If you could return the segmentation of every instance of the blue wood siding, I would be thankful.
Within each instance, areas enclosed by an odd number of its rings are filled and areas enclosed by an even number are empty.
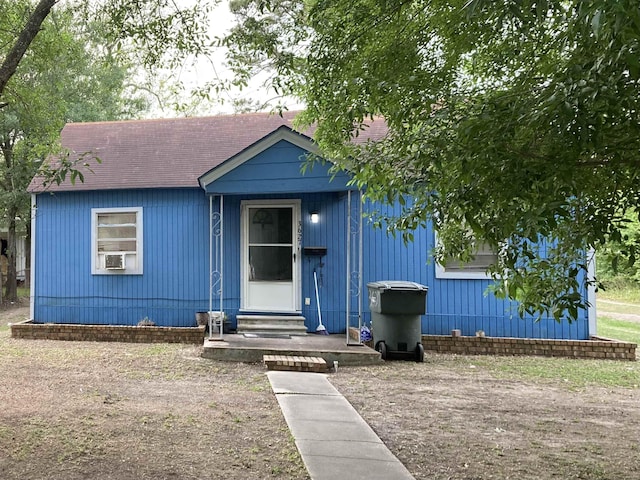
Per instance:
[[[37,196],[35,259],[34,320],[43,322],[134,325],[146,316],[160,325],[191,326],[195,324],[195,313],[209,308],[209,199],[200,188],[41,194]],[[344,332],[346,323],[346,283],[347,201],[346,192],[327,192],[327,185],[340,186],[342,181],[332,185],[325,176],[310,183],[300,181],[299,160],[303,151],[286,143],[276,145],[209,186],[215,191],[243,188],[256,193],[259,180],[281,175],[287,179],[286,189],[299,188],[297,192],[224,195],[224,309],[234,325],[240,305],[240,228],[240,207],[242,199],[301,199],[302,246],[325,246],[328,254],[323,258],[300,256],[302,312],[309,330],[314,332],[318,324],[313,277],[314,269],[319,279],[319,300],[325,326],[332,333]],[[449,335],[452,329],[460,329],[465,336],[483,329],[488,336],[585,339],[589,336],[586,312],[574,323],[519,318],[514,304],[496,298],[486,290],[491,281],[437,279],[430,253],[434,245],[434,234],[431,228],[416,230],[414,242],[405,245],[399,235],[396,239],[365,220],[363,231],[363,319],[370,322],[366,284],[371,281],[388,280],[414,281],[428,286],[427,314],[422,317],[422,333]],[[144,220],[144,275],[91,275],[91,208],[142,207]],[[312,225],[308,214],[313,211],[320,213],[320,222]],[[385,213],[398,213],[393,207],[377,207]],[[321,192],[311,192],[315,181]],[[351,314],[357,313],[357,305],[351,304]],[[367,203],[364,210],[373,211],[373,207]],[[305,305],[304,298],[310,298],[310,305]],[[321,173],[320,165],[312,170]],[[219,309],[217,299],[213,308]]]
[[[405,280],[418,282],[429,287],[427,298],[427,313],[422,318],[422,330],[424,334],[449,335],[452,329],[460,329],[463,335],[475,335],[476,331],[483,330],[487,336],[507,337],[589,339],[587,311],[581,311],[578,321],[571,323],[564,321],[559,323],[549,318],[536,321],[532,318],[520,319],[515,303],[498,299],[487,290],[492,280],[477,280],[437,279],[435,275],[435,263],[431,256],[436,236],[431,228],[416,230],[414,241],[406,245],[400,237],[395,238],[382,229],[374,229],[369,225],[364,234],[364,283],[382,280]],[[379,210],[386,214],[397,214],[400,208],[376,206],[375,210]],[[365,319],[370,322],[370,315],[366,307]],[[375,209],[369,204],[367,210]]]
[[[570,324],[547,319],[537,322],[531,318],[522,319],[518,316],[516,303],[498,299],[487,291],[491,280],[444,280],[435,278],[435,265],[430,254],[435,242],[434,232],[429,228],[416,231],[414,241],[406,245],[399,236],[395,238],[382,229],[374,228],[368,220],[363,221],[363,320],[370,323],[371,318],[368,307],[367,283],[380,280],[405,280],[418,282],[429,287],[427,298],[427,314],[422,317],[422,333],[449,335],[452,329],[460,329],[464,335],[475,335],[476,331],[483,329],[488,336],[514,337],[588,339],[588,323],[586,312],[582,312],[579,321]],[[302,312],[309,330],[314,331],[318,324],[313,272],[318,274],[320,306],[324,324],[331,333],[344,332],[346,321],[346,217],[346,193],[330,193],[302,194],[297,196],[279,195],[225,196],[225,303],[224,310],[234,319],[240,304],[240,255],[239,246],[240,224],[240,202],[244,199],[300,198],[302,202],[303,246],[327,246],[327,255],[321,259],[317,257],[302,257]],[[312,225],[309,216],[310,211],[320,212],[320,222]],[[351,304],[351,315],[357,314],[357,304]],[[304,305],[304,298],[310,298],[310,305]],[[386,208],[384,213],[394,213],[393,209]]]
[[[282,139],[281,141],[242,164],[207,186],[207,193],[234,194],[250,194],[258,192],[265,194],[312,192],[326,192],[343,190],[356,187],[346,187],[350,178],[342,171],[333,176],[329,172],[329,163],[323,165],[316,163],[306,169],[303,176],[300,169],[306,161],[306,151]]]
[[[45,322],[134,325],[146,316],[159,325],[193,326],[195,312],[208,309],[208,201],[200,189],[180,190],[152,190],[43,194],[37,196],[35,292],[34,320]],[[144,275],[91,275],[91,208],[134,207],[143,207],[144,226]]]

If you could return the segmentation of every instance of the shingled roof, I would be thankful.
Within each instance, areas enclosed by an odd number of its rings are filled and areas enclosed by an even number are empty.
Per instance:
[[[198,177],[250,146],[283,125],[293,128],[292,121],[297,112],[286,112],[281,115],[262,113],[223,115],[208,117],[85,123],[68,123],[61,132],[61,145],[71,152],[72,157],[87,154],[86,158],[98,157],[101,163],[89,160],[91,171],[84,172],[84,182],[76,182],[74,186],[67,180],[59,185],[51,184],[47,191],[79,191],[123,189],[199,187]],[[373,122],[367,138],[379,138],[387,132],[383,121]],[[44,191],[41,178],[35,177],[29,188],[30,193]],[[303,132],[308,135],[313,132]]]

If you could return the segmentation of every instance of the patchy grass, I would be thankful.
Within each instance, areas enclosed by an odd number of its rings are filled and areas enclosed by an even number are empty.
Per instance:
[[[480,370],[500,378],[516,380],[544,381],[571,389],[581,389],[589,387],[605,387],[640,388],[640,364],[636,362],[627,362],[604,360],[584,360],[564,358],[484,356],[472,357],[457,357],[454,362],[459,364],[458,368],[470,370]]]
[[[598,335],[601,336],[631,342],[640,345],[640,322],[635,322],[615,319],[604,316],[598,316]]]
[[[640,288],[636,285],[623,285],[625,286],[610,287],[605,290],[601,289],[597,291],[597,299],[600,300],[600,299],[628,303],[636,303],[640,305]]]
[[[640,304],[631,303],[608,300],[598,298],[596,304],[598,312],[602,311],[606,312],[628,314],[633,314],[640,315]]]
[[[598,314],[598,335],[611,338],[632,342],[640,345],[640,321],[629,315],[635,315],[640,316],[640,289],[630,288],[612,290],[609,295],[598,294],[597,303],[597,312],[607,312],[602,315]],[[629,320],[625,319],[624,315],[628,316]],[[620,317],[616,318],[616,314],[620,314]]]

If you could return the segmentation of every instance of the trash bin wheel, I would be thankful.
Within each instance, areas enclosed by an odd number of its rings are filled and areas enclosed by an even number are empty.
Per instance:
[[[382,360],[386,360],[387,358],[387,348],[386,344],[384,340],[377,342],[375,347],[376,351],[380,352]]]
[[[415,349],[415,360],[420,363],[424,362],[424,348],[422,344],[418,343]]]

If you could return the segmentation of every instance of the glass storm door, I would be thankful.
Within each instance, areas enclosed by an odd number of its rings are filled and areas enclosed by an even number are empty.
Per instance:
[[[299,310],[298,302],[299,256],[298,235],[299,215],[299,202],[291,203],[283,202],[273,203],[263,202],[243,202],[243,243],[243,296],[242,301],[243,309],[261,311],[276,311],[287,312]]]

